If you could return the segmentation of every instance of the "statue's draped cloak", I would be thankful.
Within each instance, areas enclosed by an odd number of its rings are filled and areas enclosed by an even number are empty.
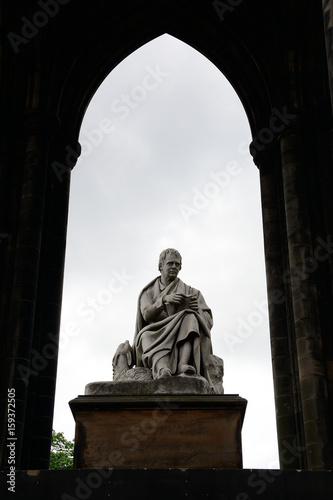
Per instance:
[[[192,363],[198,374],[202,375],[211,383],[208,369],[209,361],[212,350],[210,335],[210,331],[213,325],[212,312],[208,307],[200,291],[188,286],[178,278],[163,289],[159,277],[151,281],[142,291],[139,296],[135,335],[133,345],[135,362],[137,367],[147,367],[151,369],[154,377],[158,376],[156,369],[156,362],[164,356],[169,356],[170,368],[173,375],[177,374],[179,351],[180,345],[190,337],[193,344],[193,356]],[[183,307],[172,304],[166,306],[152,323],[145,320],[145,309],[155,304],[161,309],[163,296],[170,293],[183,293],[187,295],[195,295],[198,301],[199,309],[195,311],[191,309],[178,310]]]

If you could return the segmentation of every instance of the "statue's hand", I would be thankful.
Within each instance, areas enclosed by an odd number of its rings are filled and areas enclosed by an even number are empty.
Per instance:
[[[172,294],[165,295],[163,301],[166,304],[183,304],[186,298],[183,293],[170,293]]]
[[[194,310],[197,311],[199,310],[199,306],[197,298],[194,296],[192,296],[189,303],[189,307]]]

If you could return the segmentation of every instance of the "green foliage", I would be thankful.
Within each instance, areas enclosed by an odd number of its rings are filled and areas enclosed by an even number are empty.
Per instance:
[[[50,458],[50,470],[61,469],[73,469],[74,441],[67,441],[62,432],[56,433],[53,429],[52,434],[52,440]]]

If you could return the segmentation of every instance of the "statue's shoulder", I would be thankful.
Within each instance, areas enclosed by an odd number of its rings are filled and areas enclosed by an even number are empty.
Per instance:
[[[191,293],[193,295],[197,295],[201,293],[200,290],[197,289],[190,285],[186,284],[180,280],[179,280],[182,284],[183,285],[187,292],[187,293]]]

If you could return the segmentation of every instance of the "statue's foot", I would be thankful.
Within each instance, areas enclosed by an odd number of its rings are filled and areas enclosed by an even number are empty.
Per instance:
[[[194,367],[190,365],[184,364],[178,366],[178,375],[184,375],[188,376],[195,375],[196,373],[196,371]]]
[[[167,368],[162,368],[159,373],[158,378],[165,378],[171,376],[172,376],[171,370]]]

